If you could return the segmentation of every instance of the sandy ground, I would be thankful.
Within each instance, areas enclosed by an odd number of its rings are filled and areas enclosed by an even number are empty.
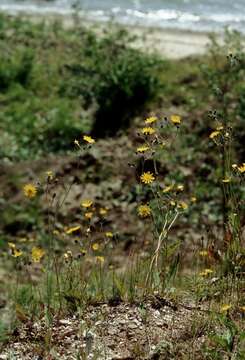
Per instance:
[[[164,29],[147,29],[138,28],[131,30],[137,35],[143,36],[142,43],[141,44],[139,40],[141,47],[146,47],[159,52],[169,59],[177,59],[192,56],[204,54],[209,43],[209,35],[206,33],[198,33],[187,31],[174,30]]]
[[[138,39],[135,43],[135,47],[143,48],[148,51],[158,51],[168,59],[177,59],[204,54],[209,43],[209,33],[191,31],[174,29],[153,28],[149,28],[137,26],[127,26],[127,28],[133,35],[137,35]],[[89,21],[88,19],[81,17],[74,17],[70,15],[40,14],[31,14],[21,13],[20,16],[31,19],[35,22],[45,21],[46,22],[51,22],[58,19],[61,20],[65,27],[69,28],[74,26],[74,21],[81,23],[87,27],[92,28],[99,32],[99,33],[110,26],[115,27],[119,25],[115,24],[109,24],[106,22],[101,22]]]

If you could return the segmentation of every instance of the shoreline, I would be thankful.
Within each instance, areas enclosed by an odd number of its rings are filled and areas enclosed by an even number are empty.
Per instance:
[[[56,21],[60,21],[64,27],[68,29],[74,27],[76,22],[81,20],[81,25],[94,30],[99,34],[109,27],[117,28],[118,27],[127,29],[132,35],[137,37],[136,41],[133,44],[133,46],[148,52],[156,52],[167,59],[179,59],[196,56],[204,55],[210,42],[210,35],[214,32],[209,32],[189,30],[183,30],[176,28],[144,27],[140,24],[135,26],[131,24],[126,25],[115,22],[109,21],[92,20],[83,16],[69,14],[45,13],[33,13],[21,12],[14,14],[4,11],[0,11],[0,13],[3,13],[11,17],[19,17],[23,19],[27,19],[36,23],[40,22],[51,23]],[[215,33],[220,42],[222,40],[222,33]]]

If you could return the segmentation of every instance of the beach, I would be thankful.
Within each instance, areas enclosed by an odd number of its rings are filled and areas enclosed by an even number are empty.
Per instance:
[[[90,20],[82,16],[74,16],[67,14],[63,15],[59,14],[49,13],[45,14],[41,13],[26,13],[22,12],[14,15],[15,16],[20,16],[24,19],[31,20],[36,23],[44,22],[47,23],[52,23],[56,21],[61,22],[64,27],[68,29],[77,25],[81,25],[93,30],[100,34],[107,30],[110,27],[119,27],[127,29],[129,33],[137,37],[133,43],[134,47],[142,49],[147,52],[155,52],[159,53],[167,59],[179,59],[191,56],[196,56],[205,54],[207,47],[210,42],[210,36],[211,32],[198,32],[185,30],[165,28],[155,27],[148,27],[119,24],[115,22],[106,22],[94,20]],[[222,38],[222,34],[217,34],[217,38],[221,40]]]

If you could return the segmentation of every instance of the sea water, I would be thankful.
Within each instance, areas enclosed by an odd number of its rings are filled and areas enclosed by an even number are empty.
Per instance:
[[[69,14],[73,12],[78,12],[89,19],[104,21],[113,20],[125,24],[155,27],[173,28],[198,31],[221,31],[226,27],[245,32],[245,0],[0,0],[0,10],[16,13],[21,11],[39,13],[51,12],[62,14]]]

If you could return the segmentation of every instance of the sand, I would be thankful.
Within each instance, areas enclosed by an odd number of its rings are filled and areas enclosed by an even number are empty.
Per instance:
[[[137,39],[132,46],[151,52],[157,52],[167,59],[179,59],[191,56],[196,56],[204,54],[210,41],[209,37],[210,33],[173,29],[151,28],[136,26],[125,26],[132,35],[137,35]],[[78,22],[89,28],[93,28],[99,35],[102,31],[110,26],[114,27],[118,27],[118,24],[109,24],[106,22],[91,21],[83,17],[76,16],[76,20],[72,15],[56,15],[52,13],[44,14],[29,14],[21,12],[20,14],[15,14],[16,16],[20,15],[24,18],[28,18],[35,22],[45,21],[46,22],[52,22],[55,20],[60,20],[66,28],[74,27],[74,21]],[[221,35],[218,36],[221,40]]]
[[[144,48],[151,51],[156,51],[163,55],[166,59],[176,59],[185,58],[191,56],[195,56],[204,54],[210,41],[208,33],[202,33],[169,29],[150,29],[136,28],[131,31],[139,36],[138,45],[139,47]],[[139,39],[143,37],[142,41]]]

